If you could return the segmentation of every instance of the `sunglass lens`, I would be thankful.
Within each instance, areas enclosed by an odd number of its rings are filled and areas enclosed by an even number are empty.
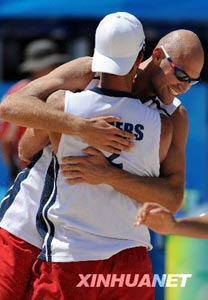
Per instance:
[[[177,78],[181,81],[188,82],[190,82],[190,78],[184,71],[177,68],[176,70],[175,68],[175,74]]]

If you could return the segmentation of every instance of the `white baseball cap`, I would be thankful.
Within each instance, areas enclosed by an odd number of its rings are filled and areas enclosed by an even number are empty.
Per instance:
[[[142,24],[136,17],[131,14],[124,12],[116,12],[108,15],[102,19],[98,26],[96,30],[95,39],[95,46],[93,58],[92,63],[92,71],[97,72],[108,73],[118,75],[125,75],[129,73],[135,62],[137,58],[139,53],[142,49],[145,44],[145,37]]]

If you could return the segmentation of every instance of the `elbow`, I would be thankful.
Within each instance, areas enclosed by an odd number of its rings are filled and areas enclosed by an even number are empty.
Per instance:
[[[31,162],[31,159],[26,158],[24,155],[20,154],[18,155],[20,160],[28,163]]]
[[[171,203],[171,207],[169,208],[172,213],[173,214],[177,213],[181,208],[184,196],[184,189],[178,189],[174,191],[173,192],[173,197]]]

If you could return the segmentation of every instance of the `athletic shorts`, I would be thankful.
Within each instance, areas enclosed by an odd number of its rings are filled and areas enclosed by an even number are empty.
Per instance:
[[[32,266],[37,257],[40,252],[40,249],[11,234],[4,229],[0,228],[0,300],[24,300],[27,288],[31,278],[31,274]]]
[[[105,260],[91,261],[69,262],[54,263],[37,260],[33,267],[33,275],[32,284],[27,300],[38,300],[42,299],[47,300],[122,300],[131,300],[135,299],[146,300],[154,300],[154,287],[152,287],[152,279],[153,277],[151,264],[148,252],[145,247],[138,247],[127,249],[120,252],[110,258]]]

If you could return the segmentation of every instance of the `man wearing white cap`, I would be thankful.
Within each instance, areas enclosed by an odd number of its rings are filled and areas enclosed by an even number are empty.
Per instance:
[[[43,193],[48,199],[43,208],[41,217],[39,221],[42,225],[41,235],[44,239],[42,251],[34,265],[33,280],[29,296],[30,300],[48,299],[70,300],[77,299],[106,299],[110,300],[121,299],[131,299],[154,300],[154,289],[152,285],[152,272],[148,251],[151,247],[149,232],[145,226],[134,228],[132,222],[140,204],[127,196],[121,194],[106,184],[92,185],[86,184],[68,185],[59,169],[59,165],[63,156],[72,155],[82,155],[82,151],[87,145],[84,141],[76,136],[61,135],[51,132],[50,138],[54,151],[54,169],[50,178],[46,178]],[[172,136],[172,127],[169,120],[161,116],[157,111],[143,105],[138,99],[134,99],[131,93],[133,81],[143,56],[144,34],[142,26],[138,19],[127,13],[108,14],[100,23],[96,31],[95,49],[92,65],[92,71],[102,73],[98,87],[90,90],[75,94],[71,92],[58,92],[50,97],[49,103],[56,105],[56,97],[64,96],[60,109],[72,114],[83,117],[92,117],[113,114],[120,116],[121,120],[114,125],[130,128],[135,135],[135,146],[128,152],[123,151],[116,156],[104,151],[105,156],[113,163],[131,173],[143,176],[159,176],[160,162],[165,159],[169,148]],[[149,285],[143,282],[144,278],[148,278]]]

